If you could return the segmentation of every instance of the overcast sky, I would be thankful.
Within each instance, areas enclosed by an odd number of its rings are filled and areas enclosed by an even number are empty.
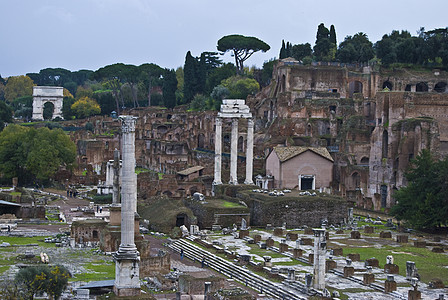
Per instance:
[[[336,30],[338,45],[346,36],[361,32],[365,32],[373,43],[380,40],[383,35],[395,30],[408,30],[413,36],[421,26],[428,30],[448,26],[448,0],[378,0],[374,1],[324,0],[305,1],[301,0],[230,0],[224,1],[196,0],[0,0],[0,73],[2,77],[21,75],[50,67],[60,67],[74,71],[82,69],[96,70],[103,66],[119,62],[129,64],[155,63],[164,68],[176,68],[184,64],[186,52],[190,50],[194,57],[205,51],[216,51],[216,43],[223,35],[238,34],[257,37],[270,45],[272,49],[265,53],[256,53],[244,65],[261,67],[263,62],[278,56],[282,38],[294,44],[309,42],[313,47],[318,25],[323,22],[328,29],[333,24]],[[224,61],[234,62],[228,53],[223,56]]]

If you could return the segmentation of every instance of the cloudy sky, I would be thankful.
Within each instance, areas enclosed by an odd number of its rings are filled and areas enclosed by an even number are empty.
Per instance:
[[[366,33],[372,42],[377,42],[385,34],[395,30],[408,30],[413,36],[421,26],[428,30],[448,26],[448,0],[378,0],[374,1],[356,0],[316,0],[312,1],[294,0],[230,0],[224,1],[202,0],[0,0],[0,73],[2,77],[21,75],[49,67],[61,67],[74,71],[82,69],[95,70],[106,65],[120,62],[130,64],[154,63],[165,68],[176,68],[183,65],[186,52],[191,51],[194,57],[205,51],[216,51],[216,43],[223,35],[238,34],[257,37],[270,45],[272,49],[265,53],[256,53],[245,65],[262,67],[263,62],[278,56],[282,38],[294,44],[309,42],[313,47],[318,25],[323,22],[327,28],[334,24],[339,44],[346,36],[361,32]],[[233,62],[229,52],[223,56],[224,61]]]

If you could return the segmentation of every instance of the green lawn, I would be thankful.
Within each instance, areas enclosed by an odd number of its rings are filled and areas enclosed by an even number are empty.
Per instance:
[[[87,270],[86,269],[87,273],[76,274],[70,281],[87,281],[85,282],[94,281],[109,280],[115,278],[115,263],[112,261],[97,260],[93,262],[85,264],[84,266]]]
[[[21,245],[34,244],[38,244],[38,246],[47,247],[55,247],[55,244],[51,243],[45,243],[44,241],[46,237],[19,237],[7,236],[3,236],[1,237],[0,238],[0,243],[5,242],[6,242],[12,245]],[[10,248],[5,248],[8,249]],[[2,251],[4,250],[3,248]]]
[[[410,246],[390,247],[392,246],[384,246],[380,248],[370,247],[349,247],[351,248],[344,247],[344,255],[351,253],[359,253],[362,261],[366,259],[374,257],[378,259],[381,267],[384,267],[387,255],[392,255],[394,258],[394,263],[398,265],[400,275],[406,276],[406,261],[414,261],[423,282],[427,283],[435,278],[439,278],[445,281],[448,276],[448,255],[441,253],[434,253],[426,248],[418,248]]]

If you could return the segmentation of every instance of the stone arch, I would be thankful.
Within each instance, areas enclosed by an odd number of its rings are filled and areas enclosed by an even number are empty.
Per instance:
[[[179,226],[185,225],[187,224],[188,216],[184,213],[178,213],[180,214],[176,215],[176,227],[181,227]]]
[[[428,92],[428,87],[427,83],[423,82],[420,82],[416,84],[416,92]]]
[[[355,172],[352,173],[351,178],[350,186],[354,189],[359,189],[360,187],[361,181],[361,177],[359,173],[355,171]]]
[[[360,165],[369,165],[369,157],[362,157],[360,161]]]
[[[382,89],[388,88],[390,91],[393,89],[393,84],[388,80],[387,80],[383,82]]]
[[[202,133],[201,132],[198,136],[198,144],[197,144],[198,146],[196,147],[201,148],[205,148],[205,135]]]
[[[32,119],[37,120],[45,120],[43,115],[44,111],[44,106],[46,103],[50,103],[54,106],[53,112],[51,118],[59,118],[63,119],[62,113],[63,99],[63,87],[54,87],[38,86],[34,86],[33,89],[33,112]]]
[[[409,91],[409,93],[412,89],[412,84],[407,84],[405,87],[405,91]]]
[[[363,83],[355,80],[356,81],[351,81],[349,84],[349,98],[353,98],[354,93],[355,94],[359,94],[363,95]]]
[[[167,196],[170,197],[172,196],[172,192],[168,190],[165,190],[162,194]]]
[[[281,90],[279,91],[284,92],[286,91],[286,76],[283,74],[281,78]]]
[[[439,93],[444,93],[446,92],[447,84],[446,82],[439,82],[435,85],[434,90],[435,91]]]
[[[55,108],[54,104],[50,101],[48,101],[44,103],[43,108],[43,119],[46,120],[52,120],[53,118]]]

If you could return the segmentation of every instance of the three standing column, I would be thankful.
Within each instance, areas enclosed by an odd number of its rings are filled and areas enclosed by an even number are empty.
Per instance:
[[[248,121],[247,139],[246,160],[246,178],[244,183],[248,185],[253,183],[253,155],[254,133],[254,122],[252,118],[249,118]]]

